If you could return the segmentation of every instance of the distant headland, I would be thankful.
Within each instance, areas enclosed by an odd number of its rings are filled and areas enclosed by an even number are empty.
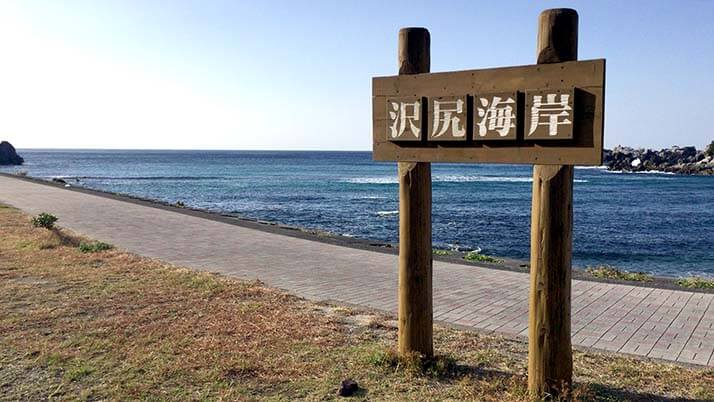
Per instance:
[[[610,170],[632,172],[657,171],[671,173],[697,175],[714,175],[714,141],[704,150],[698,150],[693,146],[681,147],[675,146],[659,150],[643,149],[635,149],[630,147],[618,146],[611,150],[604,150],[603,163]]]
[[[2,141],[0,144],[0,165],[21,165],[24,163],[24,159],[18,155],[14,147],[10,143],[6,141]]]

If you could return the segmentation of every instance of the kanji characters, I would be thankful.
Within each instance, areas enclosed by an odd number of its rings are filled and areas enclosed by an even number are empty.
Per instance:
[[[456,139],[466,136],[466,119],[465,96],[464,99],[458,98],[451,100],[440,100],[434,99],[431,104],[432,110],[430,138],[434,139],[439,138],[450,132],[450,137]]]
[[[407,139],[420,139],[421,131],[421,100],[417,99],[412,101],[396,100],[388,100],[389,116],[389,131],[391,139],[398,139],[402,140]]]
[[[468,94],[433,97],[405,97],[387,100],[387,137],[393,141],[432,141],[436,142],[453,141],[509,141],[520,140],[531,141],[572,139],[574,131],[575,88],[566,89],[528,90],[522,91]]]
[[[558,135],[558,129],[560,125],[572,125],[571,114],[572,108],[569,104],[570,99],[570,94],[565,94],[547,93],[545,102],[543,102],[543,95],[533,95],[532,104],[530,112],[530,127],[527,135],[532,136],[541,125],[547,126],[548,130],[547,135],[552,137]]]
[[[477,116],[478,136],[483,138],[494,137],[488,133],[492,133],[501,138],[510,137],[515,138],[516,120],[516,114],[515,110],[516,104],[514,97],[509,96],[503,97],[494,95],[492,96],[477,96],[478,102],[476,108]]]

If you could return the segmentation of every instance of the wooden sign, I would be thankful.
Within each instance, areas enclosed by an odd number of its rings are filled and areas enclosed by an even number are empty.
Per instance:
[[[454,96],[430,98],[428,104],[427,109],[428,141],[465,141],[467,130],[467,104],[468,98],[465,96]]]
[[[528,390],[532,399],[556,398],[572,389],[571,298],[571,273],[574,165],[600,165],[602,161],[605,70],[605,60],[577,61],[578,13],[571,9],[550,9],[539,14],[537,65],[430,74],[430,33],[424,28],[404,28],[399,31],[398,62],[399,76],[373,78],[373,156],[375,160],[398,161],[399,197],[399,235],[398,350],[403,357],[416,353],[429,357],[433,356],[433,291],[431,162],[520,163],[533,165],[529,310]]]
[[[373,78],[373,156],[375,160],[407,161],[544,164],[573,165],[598,165],[602,163],[605,70],[605,60],[596,60],[453,72],[379,77]]]
[[[422,99],[419,97],[400,97],[398,98],[391,98],[387,99],[387,107],[388,123],[386,129],[387,135],[387,139],[391,141],[421,141],[423,129]]]
[[[478,94],[474,96],[474,129],[473,140],[478,141],[501,140],[517,140],[518,117],[522,116],[522,111],[519,112],[519,97],[517,92],[506,93]]]
[[[563,90],[526,91],[526,116],[525,120],[527,128],[525,136],[525,140],[531,141],[536,140],[552,140],[565,139],[569,140],[573,138],[574,90]]]

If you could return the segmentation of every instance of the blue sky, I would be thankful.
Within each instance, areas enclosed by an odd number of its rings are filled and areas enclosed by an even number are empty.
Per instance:
[[[432,35],[432,72],[535,63],[537,16],[544,9],[563,6],[577,9],[580,15],[579,59],[607,58],[606,145],[661,147],[678,144],[703,146],[714,139],[714,1],[464,1],[440,2],[402,1],[247,1],[23,1],[0,2],[0,137],[20,147],[198,149],[326,149],[367,150],[371,148],[371,76],[396,74],[397,31],[404,26],[426,26]]]

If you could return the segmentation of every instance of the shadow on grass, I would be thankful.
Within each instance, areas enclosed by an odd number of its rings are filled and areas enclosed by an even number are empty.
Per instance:
[[[662,396],[649,393],[639,393],[609,386],[601,384],[587,384],[593,394],[595,395],[597,400],[621,401],[623,400],[635,402],[666,401],[690,402],[699,401],[710,401],[710,399],[684,398]]]
[[[398,356],[394,350],[383,350],[371,356],[371,362],[378,366],[388,367],[394,370],[400,370],[409,375],[428,377],[440,382],[453,383],[469,380],[481,385],[493,392],[508,391],[510,395],[527,394],[527,376],[489,368],[480,365],[476,366],[460,364],[448,356],[436,356],[430,359],[426,359],[418,355],[403,357]],[[548,401],[570,400],[583,401],[630,401],[634,402],[655,401],[679,401],[684,402],[705,401],[706,399],[670,397],[644,392],[639,392],[601,383],[575,383],[572,390],[565,393],[564,397],[558,398],[549,397],[542,399]]]
[[[545,398],[546,401],[555,400],[563,400],[596,401],[616,401],[649,402],[655,401],[670,402],[680,402],[711,401],[707,399],[670,397],[644,392],[638,392],[598,383],[575,383],[569,398]],[[527,377],[494,369],[457,364],[452,370],[437,377],[438,381],[455,382],[467,378],[490,382],[499,382],[503,384],[520,384],[527,389]]]
[[[54,227],[48,230],[48,237],[39,244],[39,249],[52,249],[63,246],[68,247],[78,247],[81,241],[80,239],[72,235],[65,233],[59,228]]]

